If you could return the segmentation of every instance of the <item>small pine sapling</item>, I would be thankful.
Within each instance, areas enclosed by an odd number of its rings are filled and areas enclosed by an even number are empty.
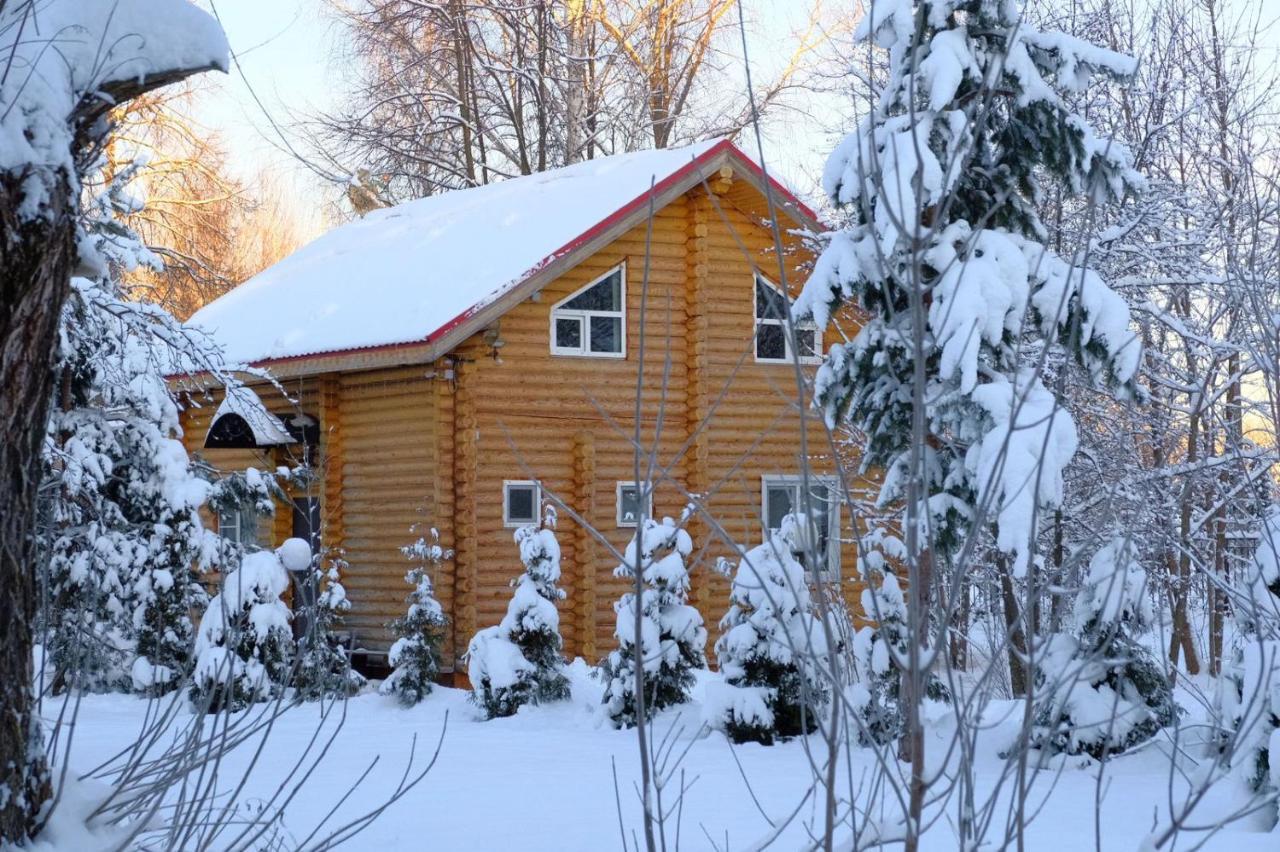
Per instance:
[[[349,655],[343,647],[337,632],[342,616],[351,606],[340,580],[340,570],[345,563],[340,556],[330,556],[324,569],[312,558],[310,548],[303,539],[291,538],[281,545],[280,553],[283,564],[295,582],[295,624],[302,625],[297,644],[297,659],[293,675],[293,685],[304,700],[318,700],[329,697],[349,697],[359,692],[366,682],[364,677],[352,669]]]
[[[560,634],[557,604],[566,594],[557,586],[560,576],[560,549],[554,533],[555,515],[553,506],[548,508],[541,527],[530,525],[517,529],[514,536],[525,571],[512,582],[515,592],[500,624],[480,630],[468,645],[469,675],[473,688],[472,698],[484,711],[488,718],[513,715],[523,704],[551,702],[568,699],[570,692],[562,655],[563,640]]]
[[[402,548],[402,552],[413,565],[404,578],[415,589],[407,596],[408,609],[405,615],[393,621],[388,627],[398,638],[389,651],[388,660],[394,670],[379,688],[383,695],[394,695],[404,707],[413,706],[425,698],[432,690],[439,672],[440,649],[447,621],[440,603],[435,599],[430,571],[452,556],[452,552],[440,547],[438,530],[431,529],[429,537],[421,537],[411,545]]]
[[[290,612],[280,596],[287,590],[289,581],[279,553],[271,551],[258,551],[245,556],[238,567],[224,577],[219,594],[213,598],[201,621],[196,640],[196,664],[189,693],[195,707],[213,713],[227,709],[235,711],[278,694],[286,685],[292,660],[294,644],[289,625]]]
[[[859,571],[866,584],[860,601],[863,612],[876,623],[858,629],[852,643],[857,679],[851,692],[859,723],[858,739],[863,745],[886,745],[898,739],[906,729],[906,717],[903,705],[901,661],[908,659],[910,637],[908,614],[904,593],[888,559],[900,559],[906,552],[901,540],[879,528],[873,528],[862,541],[859,558]],[[925,682],[925,696],[933,702],[949,702],[952,696],[937,674],[928,672]]]
[[[721,729],[736,743],[755,741],[769,746],[776,740],[810,733],[817,727],[817,713],[829,696],[821,678],[829,657],[825,631],[815,615],[800,555],[805,551],[802,538],[803,516],[788,515],[769,541],[745,553],[732,579],[730,608],[720,623],[721,635],[714,648],[725,681],[709,688],[706,715],[710,725]]]
[[[641,596],[629,591],[615,604],[617,648],[604,659],[595,672],[605,685],[602,707],[616,728],[636,725],[636,663],[643,667],[646,712],[651,713],[688,701],[695,670],[705,668],[706,631],[700,613],[687,603],[690,582],[684,559],[692,552],[692,542],[686,531],[669,517],[660,522],[647,518],[624,552],[624,562],[616,568],[613,575],[635,581],[637,568],[644,587]],[[639,636],[636,627],[637,608],[640,616]]]
[[[1090,561],[1087,577],[1077,599],[1075,617],[1077,635],[1058,634],[1048,638],[1036,683],[1043,695],[1039,698],[1033,744],[1052,753],[1088,754],[1095,758],[1122,752],[1148,740],[1175,721],[1178,712],[1165,672],[1153,653],[1136,636],[1151,624],[1151,608],[1147,593],[1147,577],[1128,538],[1118,538],[1100,549]]]

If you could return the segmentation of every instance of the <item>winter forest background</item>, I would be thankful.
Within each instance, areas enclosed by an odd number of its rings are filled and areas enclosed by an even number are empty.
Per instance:
[[[1274,848],[1280,833],[1280,520],[1275,486],[1280,418],[1280,196],[1274,7],[1244,0],[877,0],[860,4],[747,0],[320,0],[297,13],[326,22],[334,70],[316,100],[297,99],[297,67],[281,71],[279,89],[246,68],[282,34],[245,7],[183,0],[0,0],[0,822],[0,843],[35,849],[309,849],[420,846],[497,848],[1112,849]],[[723,620],[706,625],[689,602],[690,519],[718,528],[694,494],[681,518],[643,518],[616,569],[634,585],[617,604],[616,647],[602,660],[563,659],[558,524],[572,511],[554,497],[512,543],[512,595],[505,619],[476,633],[466,654],[471,693],[436,686],[443,613],[431,577],[450,557],[429,526],[405,532],[406,604],[386,678],[373,685],[352,669],[341,642],[343,556],[292,539],[276,550],[250,550],[205,528],[202,511],[269,515],[282,484],[319,476],[304,457],[291,466],[218,475],[178,441],[179,373],[207,373],[234,393],[247,373],[182,320],[331,225],[378,207],[617,153],[731,135],[816,204],[830,229],[809,235],[818,258],[791,313],[796,321],[851,318],[812,381],[795,371],[796,405],[827,426],[826,444],[795,451],[840,459],[843,536],[859,542],[860,611],[850,613],[807,566],[818,564],[810,510],[794,513],[767,543],[736,542]],[[252,109],[258,142],[208,127],[228,125],[229,98]],[[642,444],[635,461],[650,486],[669,469]],[[852,487],[869,470],[883,483],[870,495]]]

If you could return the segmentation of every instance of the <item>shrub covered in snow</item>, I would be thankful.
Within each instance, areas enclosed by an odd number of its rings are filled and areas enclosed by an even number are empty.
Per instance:
[[[563,641],[559,631],[559,616],[556,605],[566,594],[557,586],[560,576],[560,549],[554,534],[554,513],[550,513],[542,527],[528,526],[519,528],[514,536],[525,572],[512,582],[515,592],[501,623],[479,631],[468,645],[469,676],[474,690],[471,696],[489,718],[512,715],[524,704],[563,700],[569,698],[569,685],[561,652]]]
[[[249,704],[275,695],[286,685],[293,652],[293,639],[289,625],[290,612],[280,597],[288,588],[288,578],[279,553],[270,551],[258,551],[245,556],[238,568],[227,574],[201,620],[196,643],[196,664],[190,688],[190,697],[196,708],[213,712],[242,709]]]
[[[406,614],[391,623],[388,628],[398,637],[390,649],[388,660],[393,669],[392,674],[380,685],[381,694],[396,696],[402,705],[411,706],[419,702],[433,690],[439,671],[439,653],[447,621],[440,603],[435,599],[430,572],[453,555],[440,546],[438,530],[431,529],[429,537],[420,538],[413,544],[401,549],[413,565],[404,578],[414,588],[407,598],[408,608]]]
[[[624,552],[624,562],[614,570],[615,576],[635,581],[637,565],[644,588],[638,599],[634,591],[626,593],[615,605],[617,648],[603,661],[595,672],[605,685],[603,700],[604,711],[616,727],[631,726],[636,723],[636,665],[643,666],[646,711],[651,713],[687,701],[695,678],[693,671],[705,667],[706,631],[699,611],[687,604],[689,577],[684,559],[692,552],[692,542],[686,531],[668,517],[660,522],[647,518]],[[637,636],[636,619],[638,611],[640,622]]]
[[[827,635],[814,613],[803,567],[798,558],[805,548],[797,532],[804,519],[789,515],[771,540],[747,552],[740,561],[731,584],[731,607],[720,623],[721,635],[714,648],[725,681],[708,685],[706,716],[709,725],[723,729],[734,742],[754,741],[771,745],[776,738],[785,738],[813,732],[817,723],[816,713],[827,697],[821,671],[828,663]]]
[[[1076,604],[1076,635],[1057,634],[1048,638],[1038,670],[1038,685],[1044,693],[1038,703],[1034,744],[1051,752],[1087,753],[1095,757],[1121,752],[1149,739],[1174,722],[1178,711],[1162,664],[1136,636],[1152,621],[1146,573],[1138,561],[1132,541],[1124,537],[1107,544],[1093,556]]]
[[[1251,786],[1261,794],[1274,795],[1280,794],[1280,554],[1280,511],[1274,508],[1264,523],[1259,545],[1244,577],[1244,593],[1235,602],[1235,619],[1240,629],[1219,691],[1218,704],[1219,715],[1235,741],[1233,751]]]
[[[330,558],[325,569],[312,559],[310,547],[303,539],[291,538],[284,542],[278,552],[289,575],[294,581],[294,609],[295,625],[301,624],[301,634],[298,638],[293,683],[303,700],[317,700],[328,697],[354,695],[365,685],[365,678],[351,668],[350,658],[335,630],[343,615],[351,606],[340,580],[340,572],[345,563],[341,558]]]

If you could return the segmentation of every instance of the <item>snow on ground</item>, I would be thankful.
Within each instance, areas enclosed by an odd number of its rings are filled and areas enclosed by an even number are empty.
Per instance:
[[[284,828],[296,839],[304,838],[376,755],[380,763],[369,779],[332,821],[337,824],[372,808],[392,792],[401,775],[415,734],[420,757],[432,751],[448,715],[448,726],[438,764],[424,780],[344,849],[520,850],[524,852],[614,849],[621,846],[612,767],[616,765],[628,834],[641,831],[632,781],[639,777],[634,733],[595,724],[601,686],[586,677],[587,667],[579,660],[572,666],[573,700],[556,706],[525,707],[515,717],[482,722],[463,690],[440,688],[416,708],[402,709],[392,697],[378,696],[373,688],[349,701],[346,719],[330,752],[305,793],[291,804]],[[1037,774],[1036,802],[1057,778],[1051,799],[1030,829],[1025,849],[1034,850],[1094,850],[1094,795],[1102,795],[1102,849],[1137,850],[1169,794],[1168,762],[1157,743],[1109,763],[1103,785],[1079,758]],[[753,805],[723,736],[709,733],[693,742],[683,763],[687,779],[695,779],[685,804],[679,848],[689,850],[720,848],[748,849],[768,832],[769,826]],[[812,784],[806,746],[821,754],[821,741],[813,737],[772,747],[751,744],[737,747],[740,761],[763,806],[774,820],[793,810]],[[75,767],[94,766],[134,740],[146,703],[122,694],[84,697],[72,747]],[[267,796],[284,778],[313,733],[319,710],[313,703],[291,711],[277,723],[244,798]],[[993,780],[999,764],[996,751],[1010,740],[1019,720],[1009,704],[994,706],[981,765],[982,781]],[[1258,823],[1239,823],[1210,839],[1204,849],[1276,850],[1278,835],[1261,833]],[[659,717],[660,732],[679,717],[685,741],[698,735],[702,693],[714,676],[701,677],[691,706]],[[1227,780],[1195,814],[1201,823],[1243,800],[1242,790]],[[956,842],[945,819],[936,823],[923,848],[954,851]],[[65,817],[58,824],[68,842],[36,848],[59,851],[91,849]],[[798,822],[773,849],[800,849],[806,829]],[[222,776],[231,784],[250,751],[246,746],[226,763]],[[850,778],[859,778],[870,764],[870,751],[854,749]],[[932,732],[934,754],[945,748],[945,719]],[[1005,811],[999,813],[990,848],[998,848]],[[70,805],[81,808],[92,787],[81,786]],[[818,818],[812,806],[800,811],[806,821]]]

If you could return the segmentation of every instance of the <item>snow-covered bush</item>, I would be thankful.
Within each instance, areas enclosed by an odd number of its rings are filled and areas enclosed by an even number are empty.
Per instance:
[[[566,594],[557,586],[560,576],[560,549],[554,533],[554,513],[550,512],[542,527],[527,526],[517,529],[514,536],[525,571],[512,584],[515,590],[501,624],[480,630],[468,645],[469,677],[473,687],[472,698],[490,718],[513,715],[525,703],[545,703],[569,698],[569,685],[561,652],[563,641],[559,631],[559,615],[556,605]]]
[[[201,620],[196,640],[196,664],[189,695],[195,707],[208,712],[242,709],[249,704],[275,695],[286,686],[293,652],[293,639],[289,625],[290,612],[280,597],[287,589],[289,581],[279,552],[259,551],[245,556],[239,566],[225,576],[219,592],[210,603]]]
[[[804,569],[798,558],[805,548],[798,534],[804,518],[788,515],[770,541],[748,551],[739,563],[731,585],[731,607],[720,622],[721,635],[714,648],[725,682],[708,686],[706,717],[709,725],[723,729],[734,742],[754,741],[772,745],[775,739],[811,733],[818,723],[816,714],[828,695],[821,674],[829,662],[826,634],[814,613]]]
[[[634,591],[628,592],[615,604],[617,649],[610,653],[595,672],[604,684],[603,709],[616,728],[636,724],[636,667],[638,658],[644,673],[646,712],[653,713],[688,700],[696,669],[705,668],[706,631],[699,611],[687,604],[689,577],[684,559],[692,552],[692,542],[686,531],[668,517],[660,522],[647,518],[624,552],[624,561],[614,571],[615,576],[634,581],[637,564],[644,589],[639,599]],[[639,636],[636,629],[637,609],[640,617]]]
[[[435,599],[430,571],[451,557],[452,553],[439,546],[439,532],[432,528],[429,537],[421,537],[413,544],[401,549],[413,566],[406,574],[406,582],[414,587],[407,599],[407,613],[387,626],[398,637],[389,652],[388,660],[394,671],[379,687],[382,694],[396,696],[402,705],[411,706],[423,700],[432,690],[439,672],[439,656],[447,621],[440,603]]]
[[[1132,540],[1120,537],[1100,549],[1093,557],[1077,601],[1075,616],[1076,635],[1058,634],[1048,638],[1038,670],[1039,701],[1033,742],[1050,752],[1087,753],[1096,758],[1126,750],[1149,739],[1175,721],[1178,712],[1166,674],[1159,660],[1136,636],[1151,623],[1151,607],[1147,592],[1147,575],[1137,559]]]
[[[340,581],[340,572],[345,563],[340,557],[330,558],[323,569],[313,559],[309,545],[302,539],[292,538],[285,541],[278,551],[282,562],[290,577],[294,579],[294,624],[302,624],[302,635],[298,637],[292,684],[304,700],[317,700],[328,697],[354,695],[365,685],[365,678],[351,668],[350,658],[335,630],[343,615],[352,606]]]
[[[1243,576],[1244,591],[1235,601],[1235,619],[1239,629],[1223,681],[1219,684],[1218,713],[1228,732],[1224,732],[1224,745],[1231,740],[1232,751],[1253,789],[1264,795],[1280,795],[1280,511],[1274,508],[1264,523],[1260,543]]]

